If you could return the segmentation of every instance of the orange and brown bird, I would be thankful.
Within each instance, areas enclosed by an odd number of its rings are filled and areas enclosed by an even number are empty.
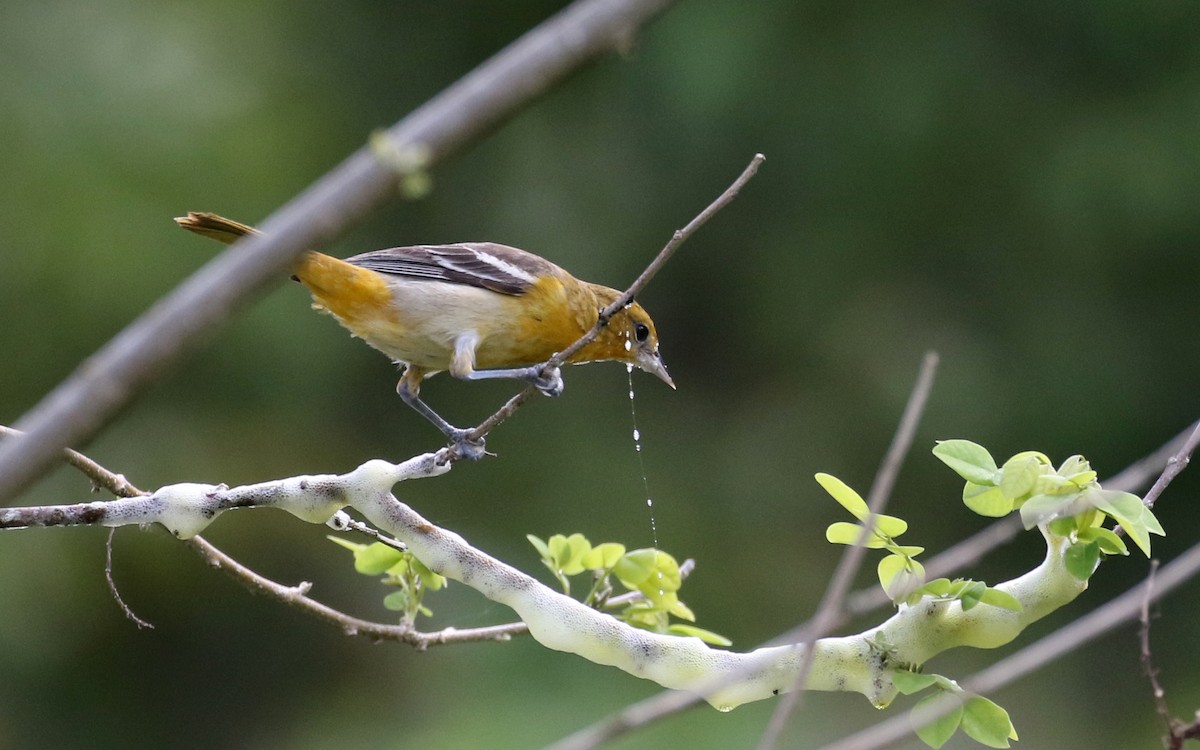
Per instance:
[[[422,379],[445,369],[459,379],[513,378],[528,381],[548,395],[559,395],[564,387],[558,369],[545,371],[541,364],[576,341],[595,325],[600,311],[622,295],[609,287],[582,281],[550,261],[520,249],[490,242],[468,242],[445,245],[420,245],[382,249],[341,260],[312,250],[300,257],[293,276],[311,292],[315,307],[334,316],[346,329],[405,368],[396,389],[403,400],[439,428],[466,455],[481,456],[482,444],[466,444],[467,431],[452,426],[418,397]],[[625,363],[654,374],[674,388],[661,357],[654,322],[640,305],[633,302],[615,313],[597,337],[566,360],[572,364],[611,360]],[[184,228],[227,244],[258,230],[212,213],[191,212],[175,221]]]

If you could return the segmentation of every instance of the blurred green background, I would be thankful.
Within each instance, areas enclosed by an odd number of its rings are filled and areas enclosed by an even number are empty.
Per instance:
[[[892,3],[690,0],[648,27],[630,52],[592,67],[435,173],[433,193],[421,202],[388,204],[329,251],[342,255],[397,244],[492,239],[544,254],[586,279],[621,287],[760,150],[769,160],[745,193],[690,242],[640,298],[655,317],[678,392],[634,375],[645,465],[660,546],[700,562],[683,595],[705,625],[747,649],[812,613],[837,559],[822,530],[841,513],[810,478],[825,470],[866,491],[927,349],[943,357],[932,400],[890,508],[913,523],[910,541],[938,551],[984,524],[958,503],[959,481],[927,453],[936,438],[971,437],[1001,456],[1036,448],[1058,460],[1081,451],[1107,476],[1157,447],[1200,415],[1197,281],[1200,277],[1200,5],[1187,1]],[[0,421],[10,424],[100,345],[217,251],[170,221],[191,208],[256,222],[362,143],[560,7],[554,2],[7,1],[0,12]],[[118,532],[113,571],[126,602],[157,629],[141,632],[123,617],[104,585],[104,530],[8,532],[0,541],[0,747],[537,747],[656,690],[650,684],[523,641],[416,651],[350,638],[240,588],[159,530]],[[182,480],[235,483],[351,468],[369,457],[401,458],[438,446],[437,435],[394,397],[394,367],[309,307],[301,289],[284,282],[136,402],[87,451],[143,488]],[[536,574],[540,566],[523,535],[566,532],[643,547],[653,542],[622,367],[599,365],[569,370],[564,398],[535,402],[488,441],[499,457],[399,489],[402,499],[491,553]],[[1156,747],[1159,731],[1130,625],[992,697],[1010,710],[1026,747]],[[287,583],[313,580],[315,597],[365,617],[387,619],[378,585],[352,572],[348,555],[316,528],[278,512],[238,512],[219,519],[207,536],[254,568]],[[1186,718],[1200,702],[1197,582],[1163,603],[1153,636],[1173,710]],[[699,708],[618,743],[619,748],[750,747],[774,706],[764,702],[725,715]],[[811,747],[881,717],[859,696],[813,694],[785,736],[786,747]],[[459,424],[483,418],[514,390],[511,383],[461,384],[443,376],[426,385],[429,402]],[[1199,480],[1185,473],[1158,508],[1169,535],[1155,550],[1168,560],[1192,542]],[[1042,636],[1141,579],[1148,562],[1134,557],[1103,566],[1089,595],[1028,633]],[[502,623],[511,613],[458,585],[431,600],[436,626]],[[1024,539],[966,573],[993,581],[1024,571],[1041,557],[1038,540]],[[22,505],[87,500],[87,482],[62,469],[21,498]],[[929,668],[962,677],[1016,647],[945,656]]]

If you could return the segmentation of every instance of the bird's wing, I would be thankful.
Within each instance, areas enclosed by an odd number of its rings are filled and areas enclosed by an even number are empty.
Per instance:
[[[417,280],[430,280],[469,285],[509,295],[523,295],[540,277],[565,275],[564,271],[554,264],[538,256],[516,248],[494,243],[479,242],[444,245],[423,245],[384,249],[353,256],[345,260],[351,264],[386,274]]]

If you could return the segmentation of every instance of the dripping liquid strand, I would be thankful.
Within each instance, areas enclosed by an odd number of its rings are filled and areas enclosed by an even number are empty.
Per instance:
[[[653,547],[658,548],[657,530],[652,497],[651,498],[642,450],[641,437],[637,422],[635,399],[632,376],[633,365],[626,365],[629,388],[628,392],[630,403],[632,427],[632,434],[646,500],[646,504],[649,514],[652,537]],[[628,340],[624,343],[628,349],[631,345]]]

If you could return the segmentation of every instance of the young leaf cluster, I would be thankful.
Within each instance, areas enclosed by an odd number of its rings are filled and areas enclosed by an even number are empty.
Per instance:
[[[907,602],[924,583],[925,573],[923,565],[915,559],[925,548],[900,544],[895,540],[908,529],[908,523],[898,517],[881,514],[871,516],[868,506],[859,494],[839,479],[828,474],[818,473],[815,479],[834,499],[856,519],[857,523],[835,522],[826,529],[826,539],[833,544],[861,545],[871,549],[885,549],[888,553],[878,564],[877,571],[880,584],[894,603]]]
[[[329,535],[330,540],[354,553],[355,570],[364,575],[381,577],[381,583],[397,588],[383,599],[383,603],[387,609],[401,613],[401,622],[410,625],[414,623],[418,615],[431,616],[432,612],[421,603],[426,591],[437,591],[447,584],[446,578],[430,570],[409,552],[378,542],[367,544],[355,543]]]
[[[895,539],[908,529],[906,521],[893,516],[877,514],[871,519],[867,504],[858,493],[836,477],[826,474],[816,474],[816,480],[838,503],[857,519],[859,523],[835,522],[826,529],[827,540],[832,543],[851,545],[862,544],[867,548],[884,549],[889,553],[878,563],[877,574],[882,587],[895,604],[914,604],[925,596],[943,600],[959,600],[965,611],[981,603],[1018,611],[1022,608],[1018,601],[1007,593],[987,587],[984,583],[970,580],[941,578],[926,582],[924,567],[915,558],[925,548],[899,544]]]
[[[1122,538],[1102,524],[1110,518],[1119,525],[1145,555],[1150,556],[1150,534],[1164,535],[1164,531],[1157,519],[1136,495],[1127,492],[1104,490],[1087,460],[1078,455],[1071,456],[1056,468],[1045,454],[1033,451],[1018,453],[999,467],[986,449],[968,440],[946,440],[938,443],[933,453],[964,479],[963,502],[973,511],[984,516],[1001,517],[1017,509],[1026,529],[1043,525],[1049,533],[1070,540],[1065,559],[1068,570],[1077,578],[1087,581],[1105,555],[1128,555],[1128,549]]]
[[[557,579],[564,593],[570,595],[570,578],[585,573],[591,573],[591,588],[582,602],[595,608],[613,611],[616,617],[632,626],[659,633],[697,637],[711,645],[728,646],[732,643],[722,636],[689,624],[695,621],[694,613],[677,597],[683,578],[675,558],[661,550],[646,548],[629,551],[621,544],[609,542],[594,546],[580,533],[567,536],[557,534],[544,541],[533,535],[526,536],[541,556],[543,563]],[[612,596],[614,578],[631,594]],[[671,616],[687,621],[687,623],[671,623]]]
[[[1003,708],[984,697],[967,693],[952,680],[942,676],[898,670],[891,675],[894,686],[907,696],[933,687],[933,692],[919,701],[910,715],[917,734],[925,743],[936,750],[944,745],[959,728],[976,741],[990,748],[1010,748],[1009,740],[1017,740],[1018,736],[1008,714]],[[933,718],[935,704],[940,704],[947,695],[952,696],[953,708],[939,717]]]

